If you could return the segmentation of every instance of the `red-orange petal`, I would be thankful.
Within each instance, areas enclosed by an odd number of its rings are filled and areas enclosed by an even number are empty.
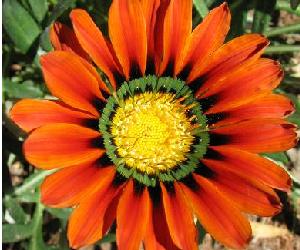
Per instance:
[[[211,60],[207,63],[205,67],[199,68],[199,70],[194,70],[193,74],[190,75],[187,82],[193,82],[193,84],[197,84],[197,80],[194,80],[200,78],[201,80],[201,84],[200,93],[205,92],[207,88],[215,83],[218,79],[223,78],[231,74],[232,70],[245,64],[250,64],[256,61],[262,54],[264,50],[269,43],[267,39],[261,35],[257,34],[248,34],[236,38],[232,40],[225,44],[221,47],[212,55]]]
[[[212,55],[223,43],[230,26],[230,11],[228,7],[227,3],[223,3],[223,4],[209,12],[202,22],[194,29],[191,35],[188,40],[183,53],[184,57],[183,62],[178,61],[176,65],[176,74],[179,74],[185,78],[189,75],[194,75],[193,71],[198,71],[205,66]]]
[[[206,164],[205,158],[201,161],[210,168],[214,172],[209,178],[212,182],[219,190],[222,193],[232,201],[241,211],[252,214],[263,216],[273,216],[281,211],[281,206],[279,198],[275,192],[269,187],[259,182],[255,182],[237,175],[232,172],[224,167],[213,165]]]
[[[73,212],[70,217],[68,227],[68,237],[70,244],[72,248],[77,248],[91,244],[102,238],[106,211],[114,201],[114,198],[118,196],[122,188],[122,185],[116,186],[112,183],[114,177],[106,179],[106,184],[101,187],[98,191],[91,196],[86,198]]]
[[[192,29],[192,12],[193,2],[184,0],[171,0],[166,12],[164,19],[163,40],[163,56],[162,61],[160,67],[160,74],[162,75],[166,74],[171,75],[175,74],[175,66],[181,58],[184,47],[187,40],[191,33]]]
[[[119,204],[117,210],[117,228],[116,232],[118,249],[123,250],[134,250],[138,249],[145,235],[148,223],[150,207],[150,200],[148,190],[147,188],[143,188],[143,190],[137,190],[134,186],[133,180],[131,179],[126,186],[120,199]]]
[[[250,102],[241,106],[222,112],[215,114],[211,114],[211,116],[218,116],[220,117],[219,121],[214,122],[212,125],[215,127],[227,125],[232,123],[236,123],[245,120],[260,118],[283,118],[290,114],[294,111],[294,106],[291,100],[283,95],[275,94],[269,94],[259,98],[257,98]]]
[[[234,108],[252,101],[257,98],[270,93],[273,89],[277,87],[283,77],[283,73],[279,65],[275,61],[268,59],[259,59],[256,63],[246,67],[244,67],[234,72],[228,77],[221,80],[214,85],[207,89],[205,93],[201,97],[204,101],[208,99],[213,99],[213,105],[206,112],[207,114],[212,113],[220,112],[225,110]],[[195,95],[198,96],[198,91]]]
[[[154,32],[155,54],[155,62],[157,66],[155,74],[156,73],[158,76],[159,72],[159,67],[163,56],[164,42],[164,21],[166,16],[166,12],[168,7],[170,3],[170,0],[160,0],[160,4],[156,14],[156,20]]]
[[[193,175],[196,187],[193,184],[193,190],[189,187],[183,184],[180,185],[189,201],[194,212],[207,232],[208,232],[217,240],[228,247],[241,249],[248,243],[251,237],[251,228],[249,223],[245,217],[240,212],[237,208],[231,205],[229,200],[215,187],[215,185],[208,180],[198,175]]]
[[[55,50],[59,50],[73,52],[88,61],[90,60],[90,59],[89,55],[85,52],[79,43],[77,38],[73,30],[67,26],[59,22],[55,22],[51,27],[50,30],[50,34],[49,34],[51,42]]]
[[[109,230],[113,224],[116,219],[117,209],[117,208],[119,201],[120,197],[122,194],[122,192],[119,192],[114,198],[109,205],[105,213],[104,218],[102,230],[102,235],[106,234]]]
[[[162,249],[171,250],[179,250],[179,249],[174,243],[171,237],[169,228],[166,220],[166,216],[163,205],[162,194],[155,194],[155,197],[151,197],[153,198],[153,211],[152,215],[153,221],[153,231],[155,235],[157,242],[164,248]]]
[[[161,182],[161,185],[164,208],[166,216],[166,220],[169,228],[170,234],[175,244],[181,249],[187,249],[191,250],[194,249],[198,249],[197,238],[197,233],[193,219],[193,215],[189,207],[182,191],[176,182],[174,184],[174,188],[168,191]]]
[[[94,193],[99,189],[106,185],[108,180],[111,180],[115,173],[115,168],[111,166],[104,167],[96,163],[90,163],[81,165],[74,166],[62,169],[55,173],[47,177],[44,181],[41,186],[41,201],[48,206],[55,207],[71,207],[78,204],[88,196],[90,196]]]
[[[47,86],[53,95],[61,99],[62,101],[71,106],[86,111],[88,111],[94,115],[98,115],[99,110],[97,110],[99,100],[104,100],[99,88],[99,84],[97,80],[87,67],[81,58],[70,52],[56,51],[47,54],[41,57],[42,70],[44,75]]]
[[[158,61],[155,56],[156,52],[155,45],[155,38],[156,34],[155,29],[157,18],[157,12],[160,5],[160,0],[141,0],[141,4],[145,18],[146,25],[147,43],[147,66],[146,70],[148,74],[153,74],[157,71],[159,66]]]
[[[96,69],[92,64],[87,61],[83,59],[81,61],[83,65],[95,79],[98,83],[98,85],[101,91],[105,91],[106,93],[110,93],[110,92],[107,86],[102,79]]]
[[[122,81],[123,75],[122,71],[119,66],[119,64],[114,58],[114,56],[111,52],[108,44],[103,35],[91,18],[88,13],[84,10],[76,9],[71,12],[70,16],[72,21],[73,26],[79,41],[84,49],[87,51],[93,60],[97,65],[108,77],[110,81],[114,88],[116,88],[116,82]]]
[[[211,139],[211,145],[226,145],[256,153],[285,151],[295,146],[297,142],[296,129],[295,125],[288,122],[282,119],[252,119],[254,120],[244,121],[238,123],[214,129],[210,131]]]
[[[62,123],[60,124],[51,124],[40,127],[33,131],[26,140],[23,145],[25,157],[30,163],[39,168],[46,169],[61,168],[93,161],[100,157],[104,153],[104,149],[102,149],[97,145],[101,140],[99,132],[73,124],[66,124]]]
[[[263,183],[273,188],[279,189],[284,191],[288,191],[291,186],[291,180],[289,176],[284,169],[277,165],[273,162],[267,159],[255,154],[228,146],[211,146],[212,151],[205,157],[205,164],[210,167],[221,167],[251,181],[258,181]]]
[[[10,116],[13,121],[24,130],[28,132],[32,130],[41,126],[53,123],[72,123],[80,125],[87,126],[91,123],[98,120],[99,117],[86,113],[79,111],[67,106],[62,103],[55,101],[44,100],[30,99],[23,99],[14,105],[10,112]]]
[[[149,216],[148,223],[144,238],[143,243],[144,241],[144,244],[145,250],[165,250],[165,248],[158,242],[154,231],[153,218],[153,205],[151,200],[150,199]]]
[[[108,22],[109,28],[109,35],[113,46],[120,63],[122,65],[124,73],[127,79],[138,76],[143,75],[146,68],[147,46],[146,24],[141,5],[140,0],[114,0],[111,5],[109,12],[109,18]]]

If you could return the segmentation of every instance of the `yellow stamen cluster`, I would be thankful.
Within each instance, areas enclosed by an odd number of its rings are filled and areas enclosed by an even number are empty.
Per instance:
[[[191,119],[186,116],[186,109],[190,108],[181,103],[182,100],[176,99],[174,94],[168,93],[155,93],[145,92],[126,99],[118,108],[112,122],[111,133],[114,139],[119,157],[123,159],[125,164],[129,167],[135,168],[148,174],[153,174],[173,168],[179,163],[186,160],[186,154],[190,151],[190,147],[193,141],[192,131],[194,127],[191,123]]]

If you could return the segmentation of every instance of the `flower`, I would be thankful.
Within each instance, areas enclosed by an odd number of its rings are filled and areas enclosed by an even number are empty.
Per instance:
[[[59,169],[55,173],[47,177],[41,187],[42,203],[54,207],[75,207],[68,224],[68,235],[71,247],[75,248],[93,243],[105,236],[115,219],[118,249],[138,249],[142,241],[146,249],[198,249],[195,217],[216,240],[232,248],[243,248],[251,238],[251,227],[243,213],[271,216],[281,211],[281,203],[274,189],[288,191],[292,182],[287,173],[273,162],[259,155],[261,153],[284,151],[296,144],[295,126],[284,119],[294,110],[292,102],[282,95],[271,93],[281,81],[283,73],[276,61],[260,57],[268,44],[267,39],[257,34],[243,35],[223,44],[230,25],[230,13],[226,3],[212,10],[197,28],[192,30],[192,1],[180,0],[113,0],[109,13],[109,40],[104,37],[85,10],[75,9],[70,13],[73,29],[57,22],[53,25],[50,35],[55,51],[41,57],[42,70],[48,89],[59,100],[21,100],[11,109],[11,117],[21,128],[30,133],[24,144],[24,156],[33,165],[42,169]],[[97,72],[95,65],[102,71]]]

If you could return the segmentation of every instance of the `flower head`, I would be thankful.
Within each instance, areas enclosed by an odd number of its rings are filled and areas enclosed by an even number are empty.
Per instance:
[[[21,128],[30,133],[24,144],[24,153],[30,163],[41,169],[59,169],[55,173],[47,177],[41,187],[42,202],[52,207],[75,207],[68,224],[68,235],[71,247],[75,248],[94,243],[105,235],[116,219],[117,246],[122,250],[138,249],[142,241],[146,249],[198,249],[195,216],[214,238],[229,247],[242,249],[251,237],[251,227],[243,213],[271,216],[279,212],[281,208],[280,200],[273,189],[287,191],[292,183],[287,173],[274,163],[260,156],[259,153],[284,151],[296,144],[295,126],[284,119],[294,109],[290,100],[281,95],[271,93],[281,81],[283,73],[278,63],[260,56],[269,42],[263,36],[250,33],[223,44],[230,25],[230,13],[226,3],[212,10],[196,28],[192,31],[192,1],[180,0],[113,0],[109,13],[109,39],[104,37],[85,10],[76,9],[70,13],[73,29],[57,22],[53,25],[50,35],[55,51],[42,56],[41,63],[46,85],[58,101],[23,99],[12,108],[11,117]]]

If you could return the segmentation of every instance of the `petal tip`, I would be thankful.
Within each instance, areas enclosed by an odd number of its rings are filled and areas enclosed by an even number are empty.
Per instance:
[[[284,114],[284,117],[286,117],[292,114],[296,111],[296,107],[294,103],[290,100],[289,103],[289,109],[286,110]]]
[[[74,21],[73,19],[77,17],[75,16],[81,15],[86,13],[86,11],[82,9],[78,8],[76,9],[71,10],[70,15],[69,13],[69,17],[72,19],[72,23]]]
[[[44,66],[45,62],[47,58],[48,53],[47,55],[46,53],[45,55],[41,55],[39,60],[41,65]]]
[[[226,12],[230,12],[229,6],[227,2],[225,2],[221,4],[220,7]]]

